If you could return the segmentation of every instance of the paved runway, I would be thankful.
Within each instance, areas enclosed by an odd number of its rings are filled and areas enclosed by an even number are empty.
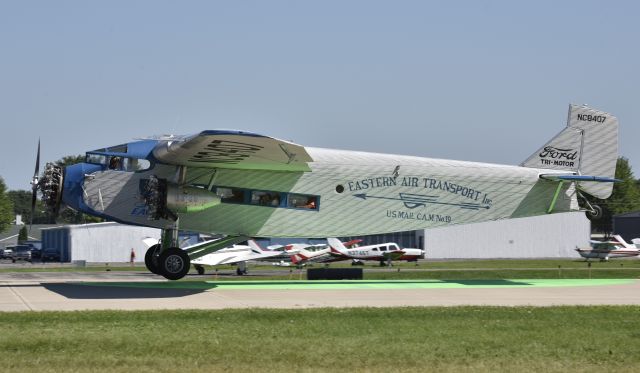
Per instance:
[[[153,274],[132,272],[79,272],[75,273],[0,273],[0,311],[47,310],[96,310],[107,309],[130,310],[173,309],[211,309],[260,307],[269,308],[359,307],[488,305],[500,306],[605,305],[640,305],[640,280],[514,280],[470,281],[415,280],[395,281],[281,281],[251,282],[221,281],[187,281],[169,282]]]

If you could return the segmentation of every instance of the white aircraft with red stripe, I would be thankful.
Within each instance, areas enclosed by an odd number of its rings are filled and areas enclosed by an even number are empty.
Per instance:
[[[293,264],[299,266],[311,263],[327,263],[351,259],[340,255],[336,255],[332,251],[330,245],[317,245],[297,244],[294,244],[286,246],[286,250],[292,253],[290,259]],[[349,248],[355,246],[363,240],[359,239],[356,239],[341,244]]]
[[[640,250],[634,245],[628,244],[620,235],[614,235],[610,241],[596,241],[594,240],[590,241],[592,247],[586,248],[581,248],[577,247],[576,250],[581,256],[588,260],[591,259],[600,259],[600,261],[608,261],[609,258],[631,257],[640,255]]]
[[[426,256],[423,250],[414,248],[401,248],[395,243],[385,243],[349,248],[345,247],[341,241],[335,238],[328,238],[327,240],[331,248],[332,254],[343,259],[361,260],[371,260],[380,261],[381,264],[395,260],[415,261]]]

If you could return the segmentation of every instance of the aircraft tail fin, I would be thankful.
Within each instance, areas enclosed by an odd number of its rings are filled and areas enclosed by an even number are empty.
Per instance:
[[[565,170],[578,175],[592,176],[597,177],[589,181],[576,181],[578,188],[586,193],[601,199],[606,199],[611,195],[613,187],[612,182],[601,182],[601,180],[614,179],[616,163],[618,155],[618,118],[608,113],[587,107],[571,104],[569,110],[567,126],[562,131],[524,161],[520,166],[535,168],[559,170]]]
[[[247,240],[247,243],[250,248],[255,252],[262,252],[267,251],[258,244],[255,240],[251,239],[252,240]]]
[[[631,245],[624,240],[620,235],[613,235],[612,238],[614,239],[622,245],[623,247],[628,248],[636,248],[632,245]]]
[[[335,238],[327,238],[327,241],[329,245],[331,248],[336,250],[341,253],[347,250],[347,249],[344,245],[339,239]]]
[[[297,253],[290,256],[291,262],[296,265],[297,265],[304,261],[309,260],[309,257],[301,253]]]

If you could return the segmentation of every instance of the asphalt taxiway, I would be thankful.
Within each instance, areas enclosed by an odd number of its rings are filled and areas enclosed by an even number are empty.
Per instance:
[[[21,273],[0,273],[0,311],[133,310],[177,309],[271,308],[352,307],[443,306],[476,305],[509,306],[598,305],[640,305],[640,280],[633,279],[531,280],[486,280],[468,281],[416,280],[312,281],[202,281],[198,276],[192,281],[171,282],[152,274],[137,272],[101,272]]]

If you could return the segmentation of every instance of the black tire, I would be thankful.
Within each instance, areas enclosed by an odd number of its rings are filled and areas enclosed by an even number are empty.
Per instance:
[[[603,211],[601,206],[593,204],[595,205],[592,205],[592,210],[588,211],[587,212],[587,216],[589,220],[599,220],[603,215]]]
[[[205,274],[205,270],[203,266],[199,265],[194,265],[194,266],[196,270],[199,275],[203,275]]]
[[[157,259],[158,269],[162,276],[170,280],[177,280],[186,276],[190,269],[190,258],[186,252],[178,248],[169,248],[161,252],[161,253]]]
[[[242,276],[244,274],[242,270],[239,268],[236,269],[236,273],[238,276]]]
[[[159,244],[150,247],[147,251],[145,255],[145,265],[150,272],[156,274],[162,274],[159,272],[158,265],[158,256],[157,254],[160,248]]]

